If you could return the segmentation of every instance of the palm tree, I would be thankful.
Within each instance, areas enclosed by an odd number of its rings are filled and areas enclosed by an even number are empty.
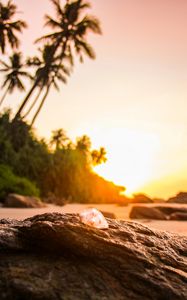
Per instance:
[[[33,66],[37,68],[35,75],[36,80],[39,91],[36,97],[28,111],[24,116],[28,115],[36,103],[40,96],[43,90],[46,90],[41,101],[41,103],[32,120],[31,124],[32,126],[41,109],[49,92],[51,87],[53,86],[58,90],[59,90],[58,81],[65,83],[67,82],[66,76],[70,75],[70,70],[62,64],[60,65],[54,57],[54,60],[50,63],[52,64],[48,64],[48,60],[50,55],[51,55],[51,51],[53,51],[53,44],[52,46],[48,45],[44,45],[44,48],[39,51],[43,54],[41,58],[36,57],[29,59],[27,63],[29,66]],[[41,78],[38,80],[36,79]]]
[[[52,135],[50,140],[50,144],[51,146],[55,145],[55,148],[58,149],[62,147],[64,147],[64,146],[68,141],[69,143],[69,139],[66,134],[66,133],[63,129],[60,129],[52,131]]]
[[[106,155],[106,151],[104,147],[102,147],[98,150],[93,150],[91,153],[92,160],[92,164],[95,166],[101,164],[101,163],[105,163],[107,160]]]
[[[60,0],[51,0],[55,8],[56,12],[56,20],[48,15],[45,16],[46,21],[45,25],[56,31],[53,34],[46,35],[36,41],[42,41],[44,40],[56,45],[56,48],[59,52],[59,56],[62,58],[66,57],[67,59],[69,56],[73,59],[72,51],[74,47],[74,49],[78,55],[81,61],[83,60],[83,53],[94,59],[95,55],[94,51],[92,47],[86,40],[86,36],[89,31],[97,34],[101,34],[101,30],[100,25],[98,19],[92,16],[88,15],[81,17],[82,11],[86,9],[91,7],[89,2],[84,0],[68,1],[67,2],[64,8],[61,7]]]
[[[0,60],[0,64],[4,67],[0,70],[0,72],[6,73],[4,81],[1,88],[5,88],[5,92],[3,96],[0,101],[1,106],[5,98],[8,93],[12,93],[15,89],[16,88],[20,90],[20,91],[24,91],[25,87],[22,81],[22,78],[27,78],[32,79],[32,76],[24,69],[25,65],[22,61],[22,57],[21,53],[14,53],[13,55],[9,57],[9,64],[4,61]]]
[[[60,0],[51,0],[54,6],[56,13],[56,19],[53,18],[47,15],[45,25],[56,31],[37,40],[37,42],[46,41],[51,48],[51,52],[48,56],[47,61],[45,67],[43,71],[39,72],[34,83],[20,107],[15,116],[15,119],[19,118],[25,106],[26,105],[35,89],[43,82],[43,77],[46,76],[44,71],[49,70],[51,66],[54,62],[60,68],[68,62],[71,67],[73,66],[74,54],[78,55],[80,61],[83,61],[83,54],[85,54],[92,59],[96,57],[93,49],[86,39],[87,33],[90,31],[94,33],[101,34],[101,31],[99,22],[95,17],[87,15],[81,18],[83,10],[90,7],[90,4],[84,0],[67,1],[64,7],[61,6]],[[44,102],[48,94],[48,90],[52,84],[47,81],[45,84],[47,89],[46,92],[46,97],[44,97]],[[58,73],[58,69],[57,67],[52,81],[55,87],[54,81],[56,78]]]
[[[91,147],[91,142],[90,138],[86,135],[84,135],[82,136],[78,138],[77,137],[76,145],[76,149],[77,149],[83,152],[89,152]]]
[[[41,58],[37,57],[30,58],[27,62],[28,66],[32,66],[36,68],[35,79],[35,80],[31,88],[14,118],[15,119],[19,118],[22,111],[36,88],[39,88],[39,92],[36,98],[32,104],[28,111],[24,116],[25,117],[31,110],[37,101],[43,89],[46,89],[46,92],[41,102],[39,109],[33,119],[35,120],[38,114],[42,107],[52,85],[57,89],[59,90],[58,83],[57,85],[57,80],[62,81],[60,82],[66,83],[67,81],[66,76],[71,74],[70,73],[70,68],[66,67],[61,63],[59,63],[59,59],[54,56],[52,61],[51,56],[53,52],[54,54],[54,45],[45,44],[42,50],[40,49],[42,56]]]
[[[17,12],[17,8],[15,4],[10,0],[9,0],[6,5],[3,5],[1,1],[0,4],[0,48],[2,53],[4,54],[8,43],[10,45],[12,49],[18,48],[20,43],[18,38],[15,33],[16,32],[21,33],[23,29],[27,27],[26,23],[22,20],[18,20],[14,21],[14,17]]]

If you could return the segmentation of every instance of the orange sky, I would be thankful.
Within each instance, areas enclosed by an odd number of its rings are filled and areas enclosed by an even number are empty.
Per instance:
[[[179,190],[187,190],[187,0],[93,0],[91,13],[100,18],[102,24],[103,36],[99,37],[90,36],[90,40],[94,46],[97,54],[97,59],[93,61],[86,60],[83,65],[77,64],[67,86],[62,86],[60,94],[52,91],[35,125],[40,136],[49,136],[51,130],[63,127],[72,138],[85,133],[90,136],[95,147],[102,145],[106,147],[108,154],[108,163],[97,169],[100,174],[120,184],[127,186],[129,193],[136,191],[143,191],[154,197],[167,197],[175,193]],[[22,12],[21,17],[29,21],[29,29],[25,32],[22,48],[26,55],[34,55],[35,47],[31,45],[33,40],[44,33],[42,26],[44,13],[52,13],[50,1],[46,0],[34,0],[30,1],[20,0],[14,0]],[[7,104],[11,103],[16,109],[20,102],[20,95],[15,93]]]

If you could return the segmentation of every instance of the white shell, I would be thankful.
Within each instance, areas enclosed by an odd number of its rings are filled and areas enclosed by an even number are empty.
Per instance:
[[[109,227],[107,222],[105,218],[102,213],[98,210],[94,208],[89,208],[84,210],[79,214],[81,222],[87,225],[100,229],[107,229]]]

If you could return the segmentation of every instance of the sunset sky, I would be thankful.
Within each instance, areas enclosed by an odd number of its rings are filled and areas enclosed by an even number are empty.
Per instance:
[[[118,184],[126,186],[129,193],[142,191],[153,197],[167,197],[176,193],[180,190],[187,191],[187,0],[92,0],[92,9],[90,13],[95,15],[101,20],[103,35],[99,36],[90,35],[88,39],[95,48],[98,57],[94,62],[86,59],[84,64],[77,64],[66,86],[62,86],[60,93],[52,91],[35,125],[39,136],[49,137],[51,131],[60,128],[64,128],[69,136],[74,138],[83,134],[89,135],[93,142],[93,147],[105,146],[107,150],[108,163],[96,169],[100,174]],[[23,35],[22,49],[26,56],[35,54],[36,46],[31,43],[46,32],[42,26],[44,13],[53,14],[52,6],[49,0],[15,0],[20,12],[20,17],[27,20],[29,27]],[[16,109],[25,95],[15,93],[5,105],[11,104]]]

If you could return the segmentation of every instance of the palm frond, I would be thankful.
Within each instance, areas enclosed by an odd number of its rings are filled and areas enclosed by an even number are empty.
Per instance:
[[[12,48],[18,48],[20,43],[18,38],[17,37],[12,31],[9,27],[7,30],[7,36],[10,44]]]
[[[3,54],[5,53],[5,45],[6,47],[5,40],[5,36],[2,30],[0,30],[0,47]]]
[[[87,15],[76,25],[77,29],[76,31],[78,35],[82,36],[88,32],[86,31],[90,31],[96,34],[102,34],[102,32],[99,20],[95,17],[90,15]]]
[[[57,21],[48,15],[45,16],[46,23],[45,21],[45,26],[48,26],[52,28],[53,29],[57,28],[61,28],[61,24]]]
[[[31,80],[34,80],[34,77],[32,75],[25,71],[21,71],[20,70],[19,75],[27,78]]]
[[[64,12],[60,4],[60,1],[58,0],[51,0],[51,1],[54,6],[56,13],[57,16],[61,15],[60,16],[64,14]]]
[[[53,79],[52,83],[56,90],[59,91],[60,91],[59,87],[55,79]]]
[[[5,69],[0,69],[0,72],[6,72],[10,69],[8,68],[3,68]]]
[[[9,0],[6,7],[5,5],[4,8],[7,8],[9,17],[10,18],[14,16],[16,12],[17,8],[18,7],[14,4],[13,3],[11,0]]]
[[[0,60],[0,64],[2,65],[7,69],[9,69],[10,66],[5,62],[2,60]]]
[[[67,78],[61,74],[59,72],[56,76],[58,80],[66,84],[67,82]]]
[[[7,86],[9,82],[9,78],[7,77],[4,81],[1,86],[1,88],[3,88]]]
[[[90,4],[89,2],[85,2],[81,0],[76,0],[78,1],[73,1],[69,3],[66,4],[65,9],[65,15],[68,20],[70,23],[74,23],[78,21],[81,11],[86,10],[84,9],[90,8]]]
[[[59,70],[64,71],[62,72],[68,76],[70,75],[70,70],[68,68],[61,64],[61,65],[58,66],[58,67]]]
[[[59,36],[61,36],[62,33],[60,32],[57,32],[43,36],[42,37],[35,40],[35,44],[36,43],[43,41],[52,41],[50,40],[54,41],[57,40]]]
[[[19,20],[14,22],[8,23],[8,24],[10,27],[17,31],[22,32],[23,27],[24,28],[27,28],[28,27],[26,22]]]
[[[21,91],[25,91],[25,87],[22,82],[19,78],[17,78],[16,83],[16,87]]]
[[[75,45],[77,51],[78,48],[78,54],[80,54],[82,50],[89,58],[94,59],[95,59],[96,56],[94,50],[91,45],[87,43],[87,42],[83,40],[77,39]]]

